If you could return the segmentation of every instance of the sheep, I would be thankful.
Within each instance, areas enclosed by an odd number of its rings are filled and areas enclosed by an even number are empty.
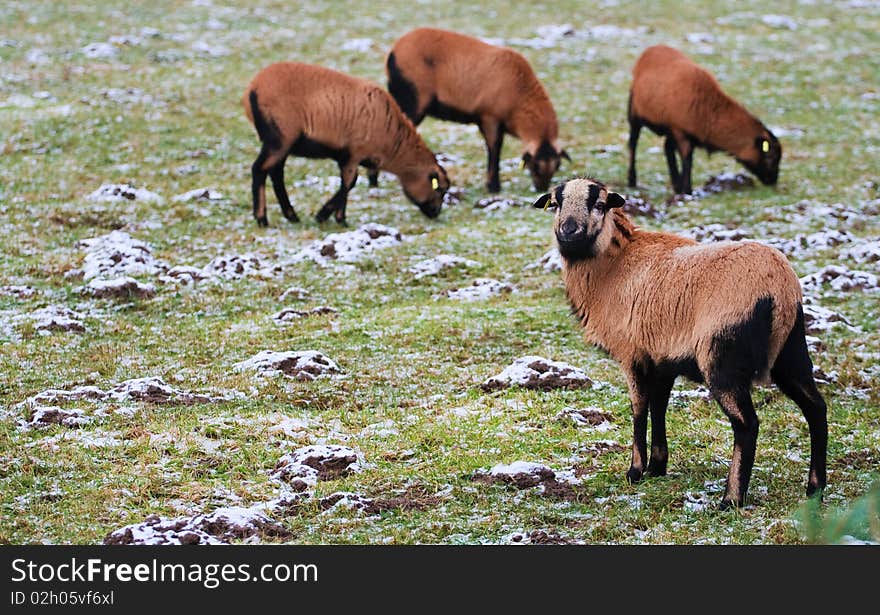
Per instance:
[[[633,436],[631,465],[625,477],[634,483],[646,475],[666,475],[668,456],[665,415],[673,382],[679,374],[706,385],[733,425],[734,449],[721,508],[742,507],[751,475],[758,432],[758,419],[749,393],[753,382],[765,383],[768,378],[801,408],[809,427],[811,451],[807,496],[820,495],[826,484],[827,409],[812,377],[812,364],[806,344],[801,290],[798,278],[780,251],[756,242],[722,242],[706,245],[672,234],[636,229],[621,209],[626,200],[595,179],[573,179],[537,199],[534,206],[555,209],[554,232],[563,264],[563,278],[571,310],[581,323],[586,341],[605,349],[619,364],[627,379],[632,408]],[[646,462],[647,411],[651,416],[651,458]]]
[[[490,193],[500,192],[499,166],[504,134],[509,133],[523,142],[522,168],[528,168],[536,191],[546,191],[563,158],[570,161],[570,157],[559,143],[557,117],[548,94],[523,56],[512,49],[494,46],[469,36],[433,28],[418,28],[407,33],[395,42],[386,59],[388,90],[414,124],[419,125],[426,115],[445,120],[478,125],[488,149],[488,168],[486,186]],[[370,182],[375,181],[375,171]]]
[[[769,129],[737,102],[722,91],[714,76],[676,49],[662,45],[648,47],[641,55],[634,66],[627,113],[630,127],[628,185],[636,187],[636,150],[641,127],[646,126],[659,136],[665,136],[664,148],[673,189],[679,194],[692,194],[691,172],[694,147],[702,147],[710,153],[721,149],[733,156],[766,185],[776,185],[782,153],[781,144]],[[679,172],[676,157],[676,149],[683,163]]]
[[[267,226],[265,183],[268,173],[284,216],[293,224],[300,220],[291,205],[284,184],[284,165],[288,155],[316,158],[332,158],[340,166],[341,187],[323,206],[316,215],[317,222],[325,222],[332,213],[339,225],[345,225],[347,195],[356,183],[358,165],[373,169],[386,169],[397,176],[407,197],[428,217],[435,218],[441,211],[444,195],[449,186],[447,174],[390,95],[378,85],[324,67],[294,62],[280,62],[268,66],[257,73],[248,85],[242,100],[247,118],[254,126],[263,146],[252,168],[253,214],[259,225]]]

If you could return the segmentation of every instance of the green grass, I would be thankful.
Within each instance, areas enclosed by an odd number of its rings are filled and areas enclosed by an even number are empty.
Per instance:
[[[384,196],[368,196],[364,176],[348,203],[351,227],[373,221],[396,227],[411,240],[347,268],[289,265],[280,276],[183,287],[159,284],[156,298],[138,301],[88,300],[77,291],[83,281],[63,276],[83,260],[76,242],[119,228],[152,246],[154,255],[172,265],[203,265],[218,255],[254,252],[273,263],[338,228],[317,225],[311,217],[333,190],[292,182],[337,174],[333,162],[289,159],[286,171],[291,198],[304,223],[289,225],[270,195],[268,229],[257,228],[250,215],[250,167],[259,147],[238,103],[246,83],[260,67],[285,58],[323,64],[383,83],[383,57],[396,36],[426,23],[496,39],[532,39],[538,26],[568,23],[579,33],[602,23],[638,31],[607,38],[567,37],[548,50],[518,47],[532,63],[555,103],[565,147],[572,157],[557,178],[588,173],[626,193],[626,103],[630,68],[643,47],[661,42],[679,47],[717,74],[724,87],[771,127],[786,129],[780,183],[663,207],[669,188],[659,138],[644,131],[639,152],[640,195],[668,212],[662,221],[636,219],[641,226],[677,231],[712,222],[747,228],[757,240],[836,229],[877,240],[878,88],[880,16],[876,10],[777,2],[771,12],[793,18],[796,30],[766,25],[762,3],[608,3],[557,2],[419,3],[392,0],[367,8],[340,2],[259,2],[247,8],[186,2],[130,3],[6,2],[1,9],[0,65],[0,280],[38,289],[31,299],[0,295],[0,527],[0,543],[96,543],[110,531],[155,513],[168,517],[230,503],[230,493],[246,505],[278,494],[268,475],[282,453],[324,439],[361,450],[369,466],[360,474],[317,484],[312,501],[280,520],[300,543],[495,543],[517,530],[551,529],[570,539],[606,543],[797,543],[841,538],[799,522],[809,454],[806,424],[794,405],[773,389],[755,389],[762,424],[749,508],[734,512],[692,511],[684,506],[686,492],[706,493],[706,482],[724,479],[733,441],[730,429],[716,404],[690,398],[673,401],[669,418],[670,475],[627,486],[628,449],[590,456],[592,442],[610,439],[629,449],[629,403],[622,375],[607,355],[584,344],[568,312],[559,275],[526,268],[552,246],[550,216],[527,207],[487,213],[471,207],[483,194],[484,149],[476,129],[426,119],[419,130],[432,148],[463,159],[446,170],[464,198],[432,222],[406,201],[396,181],[383,177]],[[829,486],[825,501],[831,523],[849,508],[876,513],[862,498],[876,478],[880,448],[878,295],[858,291],[817,297],[822,305],[845,315],[860,331],[838,327],[821,336],[827,350],[812,357],[823,370],[839,372],[838,384],[821,388],[830,406]],[[217,404],[183,406],[137,405],[134,415],[115,414],[76,430],[57,426],[35,431],[17,430],[18,403],[41,390],[91,383],[104,388],[148,374],[193,391],[242,391],[246,397]],[[584,391],[482,393],[478,384],[526,353],[573,363],[610,386]],[[570,502],[470,480],[476,470],[517,460],[537,461],[558,469],[584,467],[589,475]],[[262,350],[321,350],[344,368],[345,378],[306,383],[233,372],[232,365]],[[420,510],[391,510],[376,518],[321,514],[317,497],[344,490],[384,498],[409,486],[439,497],[440,503]],[[39,333],[10,319],[52,303],[86,312],[87,333]],[[271,321],[284,289],[296,285],[312,291],[303,306],[331,305],[340,312],[280,328]],[[433,298],[441,290],[466,285],[477,276],[514,283],[517,292],[473,304]],[[164,203],[97,204],[84,197],[106,182],[128,182],[164,196]],[[848,245],[802,252],[791,259],[800,276],[833,263],[878,274],[878,263],[856,263],[842,254]],[[555,419],[562,408],[591,405],[613,414],[614,431],[595,433]],[[442,252],[478,261],[480,265],[418,280],[407,269],[415,262]],[[693,185],[723,171],[742,171],[727,155],[697,153]],[[209,204],[173,203],[172,196],[201,186],[219,190],[226,198]],[[310,426],[294,439],[268,430],[277,415],[307,418]],[[503,194],[534,198],[523,172],[502,170]],[[129,36],[114,58],[86,58],[84,45]],[[88,449],[70,435],[111,432],[121,445]],[[841,203],[860,214],[845,221],[816,212],[818,205]],[[515,170],[520,144],[508,136],[502,158]],[[852,524],[857,537],[879,540],[876,523]],[[104,95],[111,88],[138,88],[121,104]],[[370,52],[346,51],[346,40],[372,39]],[[689,42],[693,33],[711,34],[710,42]],[[793,215],[800,201],[810,203],[806,216]],[[199,40],[216,53],[199,52]]]

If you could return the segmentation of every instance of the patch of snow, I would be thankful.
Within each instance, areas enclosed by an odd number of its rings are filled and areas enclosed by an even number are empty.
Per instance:
[[[820,290],[826,284],[830,286],[832,290],[839,292],[845,292],[857,290],[862,290],[866,292],[880,292],[877,276],[869,272],[854,270],[850,270],[838,265],[829,265],[814,273],[800,278],[801,285],[806,295]]]
[[[90,280],[82,289],[83,293],[96,298],[149,298],[155,295],[156,290],[153,284],[139,282],[133,278],[125,276],[112,279],[103,279],[95,278]]]
[[[12,296],[21,299],[26,299],[34,297],[37,293],[36,289],[28,285],[2,285],[0,288],[0,296]]]
[[[480,265],[475,261],[453,255],[441,254],[438,256],[418,262],[409,268],[408,271],[415,274],[415,279],[420,279],[424,277],[437,275],[445,270],[461,266],[464,267],[475,267]]]
[[[172,202],[212,201],[221,200],[225,197],[219,192],[208,188],[199,188],[177,195],[172,198]]]
[[[524,270],[527,270],[539,268],[548,273],[558,272],[562,270],[563,265],[561,256],[557,248],[552,248],[545,253],[540,259],[524,267]]]
[[[539,356],[525,356],[517,359],[499,374],[483,382],[481,387],[484,391],[488,391],[515,386],[521,386],[526,388],[547,390],[557,388],[576,388],[592,386],[592,380],[581,370],[566,363],[553,361]]]
[[[209,275],[203,269],[191,266],[176,266],[167,270],[167,272],[159,277],[160,281],[167,283],[173,283],[189,285],[202,280],[208,279]]]
[[[282,326],[286,326],[296,321],[305,317],[317,315],[334,314],[338,313],[337,309],[327,306],[318,306],[313,308],[304,310],[300,310],[292,308],[286,308],[273,315],[272,318],[276,325]]]
[[[581,409],[577,409],[569,407],[564,407],[557,416],[557,420],[569,421],[574,423],[577,427],[587,427],[596,432],[605,432],[616,428],[611,422],[611,415],[596,407],[588,407]]]
[[[373,40],[369,38],[355,38],[347,40],[340,46],[343,51],[352,51],[362,53],[367,53],[373,48]]]
[[[709,495],[703,492],[686,492],[683,505],[685,509],[691,512],[701,512],[711,507],[711,501]]]
[[[266,264],[258,255],[251,253],[245,254],[227,255],[219,256],[211,260],[201,271],[202,275],[226,280],[233,280],[251,276],[267,278],[277,276],[284,270],[280,264]]]
[[[782,15],[769,14],[761,16],[761,20],[764,24],[773,28],[781,29],[796,30],[798,29],[798,23],[790,17]]]
[[[835,326],[843,326],[851,330],[854,330],[850,322],[840,314],[831,310],[818,305],[811,301],[805,300],[803,304],[804,320],[807,334],[814,334],[827,331]]]
[[[116,57],[118,50],[115,45],[105,42],[94,42],[86,45],[81,49],[82,53],[88,58],[93,59],[106,59]]]
[[[869,263],[876,263],[880,262],[880,239],[860,243],[850,248],[844,252],[844,255],[860,264]]]
[[[290,533],[266,515],[262,506],[257,505],[253,507],[231,507],[219,508],[209,514],[200,514],[193,517],[182,517],[169,519],[151,515],[142,523],[129,525],[110,532],[104,540],[104,544],[117,545],[160,545],[227,544],[232,540],[240,540],[258,536],[286,536]]]
[[[303,381],[310,381],[319,377],[342,373],[341,368],[324,354],[314,350],[277,352],[269,350],[264,350],[249,359],[233,364],[235,371],[253,370],[264,376],[272,377],[281,374]]]
[[[526,201],[525,199],[515,197],[491,196],[477,200],[474,205],[474,209],[481,209],[485,211],[500,211],[516,207],[521,207],[530,206],[531,202]]]
[[[25,447],[38,447],[53,452],[59,452],[62,448],[61,443],[72,443],[87,449],[113,448],[124,444],[119,438],[120,434],[117,432],[108,432],[97,430],[93,431],[77,430],[75,431],[67,431],[26,444]]]
[[[345,262],[354,262],[378,250],[396,246],[402,243],[402,235],[397,229],[376,223],[369,223],[353,231],[341,233],[331,233],[322,240],[316,240],[292,256],[289,263],[297,263],[310,260],[320,265],[326,265],[333,260]]]
[[[361,471],[364,464],[362,455],[352,448],[339,445],[316,444],[303,447],[284,455],[278,460],[274,469],[270,474],[270,478],[285,483],[297,491],[303,491],[312,486],[319,480],[331,480]]]
[[[30,322],[35,330],[42,332],[63,331],[85,332],[85,327],[83,323],[84,315],[63,306],[51,305],[26,314],[22,314],[13,318],[13,322]]]
[[[279,298],[279,301],[283,302],[291,300],[302,300],[308,297],[311,293],[307,289],[299,287],[288,287]]]
[[[750,238],[751,234],[746,230],[739,228],[730,229],[723,225],[715,223],[714,224],[702,225],[681,232],[680,235],[691,238],[699,242],[706,243],[720,241],[736,241]]]
[[[118,230],[102,236],[82,240],[76,243],[76,247],[86,248],[86,254],[81,269],[75,269],[67,272],[66,276],[81,276],[85,280],[96,278],[111,278],[119,276],[150,275],[157,275],[167,270],[167,264],[153,257],[151,247],[144,242],[134,239],[127,233]]]
[[[493,296],[510,293],[514,291],[514,286],[491,278],[478,278],[468,286],[444,291],[435,296],[435,299],[445,297],[450,299],[466,301],[474,301],[485,300]]]
[[[161,202],[163,198],[159,195],[143,188],[135,188],[128,184],[102,184],[98,189],[88,195],[86,199],[90,201],[116,203],[128,201]]]

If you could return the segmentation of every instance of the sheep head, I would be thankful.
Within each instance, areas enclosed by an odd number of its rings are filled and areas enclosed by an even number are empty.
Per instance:
[[[428,218],[436,218],[441,212],[444,196],[450,185],[445,169],[435,162],[426,169],[419,165],[404,173],[399,176],[405,194]]]
[[[625,200],[621,195],[610,191],[601,182],[590,179],[573,179],[556,187],[536,200],[533,207],[555,210],[554,230],[561,256],[567,261],[574,261],[592,258],[604,252],[608,247],[614,234],[613,221],[607,217],[608,211],[624,206]]]
[[[547,190],[554,175],[560,167],[563,158],[570,161],[570,157],[565,150],[560,148],[558,143],[551,144],[547,141],[542,141],[533,153],[527,150],[523,155],[521,166],[528,169],[532,179],[533,185],[536,191],[542,192]]]

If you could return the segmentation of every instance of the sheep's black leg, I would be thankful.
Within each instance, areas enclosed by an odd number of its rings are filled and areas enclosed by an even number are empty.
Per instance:
[[[716,390],[710,385],[710,390],[730,420],[734,434],[734,447],[727,480],[726,492],[721,503],[721,509],[743,506],[750,480],[755,456],[759,425],[758,418],[752,403],[748,383],[733,390]]]
[[[637,187],[636,159],[637,145],[642,125],[638,118],[630,117],[629,120],[630,128],[629,143],[628,141],[629,151],[628,187]]]
[[[817,388],[812,375],[813,368],[806,344],[802,309],[799,308],[796,322],[770,372],[772,379],[781,391],[800,407],[809,426],[811,454],[806,496],[821,495],[826,485],[826,463],[828,430],[827,423],[827,406]]]
[[[647,445],[646,441],[649,397],[649,385],[648,376],[635,365],[628,375],[633,424],[633,437],[631,465],[626,474],[627,480],[632,483],[640,481],[647,467]]]
[[[252,166],[252,185],[253,207],[253,215],[259,226],[267,227],[268,223],[266,209],[265,183],[267,175],[264,165],[269,155],[269,149],[264,145]]]
[[[331,198],[321,209],[316,216],[317,222],[323,222],[327,220],[332,212],[338,224],[342,226],[348,226],[345,217],[348,193],[354,186],[357,180],[357,165],[346,162],[339,162],[341,182],[339,190]]]
[[[678,140],[679,150],[682,160],[682,168],[680,180],[681,188],[680,193],[685,194],[692,194],[692,189],[691,172],[694,149],[693,142],[686,136]]]
[[[486,143],[488,153],[487,174],[487,190],[491,193],[497,193],[501,189],[499,176],[500,156],[503,143],[504,131],[500,123],[494,119],[488,118],[483,118],[480,123],[480,129]]]
[[[676,156],[677,147],[674,139],[671,135],[667,135],[664,144],[664,150],[668,166],[671,181],[673,189],[676,194],[680,193],[680,178]]]
[[[376,168],[370,168],[368,167],[367,171],[368,183],[370,187],[378,187],[378,180],[379,170]]]
[[[651,476],[665,476],[667,471],[668,453],[666,425],[666,413],[670,394],[675,380],[674,376],[663,375],[656,376],[653,383],[649,399],[651,427],[651,443],[650,460],[647,467],[647,474]]]
[[[299,218],[291,205],[285,185],[284,180],[284,167],[286,160],[286,155],[268,171],[271,179],[274,191],[280,205],[283,214],[286,219],[292,223],[299,223]]]

